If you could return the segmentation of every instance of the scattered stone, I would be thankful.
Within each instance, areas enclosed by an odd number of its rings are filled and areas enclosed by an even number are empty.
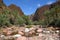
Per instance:
[[[19,34],[13,35],[14,38],[17,38],[22,36]]]
[[[18,36],[17,40],[27,40],[27,38],[23,36],[19,37]]]

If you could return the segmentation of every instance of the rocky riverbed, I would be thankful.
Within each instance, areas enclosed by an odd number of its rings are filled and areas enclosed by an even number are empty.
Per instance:
[[[37,25],[35,26],[30,27],[32,28],[22,27],[15,27],[15,26],[3,28],[1,31],[0,36],[0,40],[60,40],[60,35],[59,37],[60,30],[57,30],[52,27],[48,28],[42,28],[41,26]]]

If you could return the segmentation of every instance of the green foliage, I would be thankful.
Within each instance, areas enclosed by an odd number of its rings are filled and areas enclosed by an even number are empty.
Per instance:
[[[29,25],[25,28],[31,28],[33,26]]]
[[[46,23],[47,25],[46,20],[39,20],[39,25],[46,25]]]
[[[39,21],[34,21],[34,23],[33,21],[34,25],[39,25]]]
[[[11,11],[7,9],[3,10],[1,14],[0,12],[0,26],[4,26],[17,25],[24,25],[22,24],[30,25],[34,25],[32,24],[37,25],[45,25],[54,24],[55,26],[59,25],[60,27],[59,23],[60,25],[60,6],[57,6],[55,7],[50,10],[45,11],[44,13],[45,19],[44,20],[34,21],[34,22],[28,18],[30,17],[25,15],[21,16],[20,15],[17,10]],[[30,27],[29,25],[28,27]]]
[[[1,26],[5,25],[9,26],[7,25],[10,25],[9,18],[7,14],[5,14],[5,11],[4,13],[0,13],[0,24]]]
[[[19,15],[18,11],[14,10],[16,11],[10,12],[9,10],[5,9],[4,11],[3,9],[3,13],[0,13],[0,26],[4,26],[5,24],[5,26],[16,25],[20,25],[25,23],[25,20]]]
[[[32,20],[29,19],[29,16],[24,15],[24,16],[21,17],[25,20],[25,24],[28,25],[32,25],[33,24]]]
[[[50,11],[48,10],[43,14],[46,16],[50,16]]]
[[[20,25],[25,23],[25,21],[22,17],[18,16],[20,17],[16,17],[14,24],[16,25]]]
[[[51,26],[55,25],[53,26],[59,26],[60,22],[60,6],[55,6],[55,7],[50,10],[49,10],[44,13],[45,17],[45,22],[46,20],[47,25],[53,25]]]
[[[33,24],[32,20],[29,19],[29,16],[24,15],[22,16],[21,17],[17,10],[15,10],[11,12],[9,10],[5,9],[4,11],[3,9],[3,13],[0,13],[0,24],[1,26],[6,25],[4,26],[16,25],[21,25],[25,24],[28,25],[32,25]]]
[[[13,11],[13,17],[14,15],[13,20],[14,20],[13,24],[16,25],[20,25],[25,23],[25,20],[19,15],[18,11],[14,10],[16,11]]]
[[[58,18],[58,19],[54,21],[54,25],[57,27],[60,27],[60,18]]]

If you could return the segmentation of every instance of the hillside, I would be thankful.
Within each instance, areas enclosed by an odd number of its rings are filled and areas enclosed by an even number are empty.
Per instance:
[[[60,7],[60,1],[58,1],[49,5],[45,5],[37,9],[34,15],[33,20],[35,20],[44,19],[44,15],[43,15],[45,11],[49,10],[53,8],[54,8],[54,7],[59,5]]]
[[[12,4],[9,6],[7,7],[12,11],[17,10],[20,15],[20,16],[24,15],[24,14],[21,9],[21,8],[13,4]]]
[[[38,8],[35,13],[32,19],[33,21],[37,21],[41,20],[45,21],[45,25],[47,22],[47,24],[51,26],[51,25],[55,26],[60,26],[59,24],[60,22],[60,20],[58,24],[58,21],[60,18],[59,14],[60,16],[59,12],[60,14],[60,1],[56,1],[56,2],[49,5],[45,5],[41,7]],[[43,23],[43,22],[42,21],[42,23]]]
[[[6,6],[4,2],[2,1],[4,0],[0,0],[0,26],[8,26],[18,24],[22,22],[20,21],[24,22],[23,19],[24,18],[21,18],[24,14],[21,9],[21,8],[17,6],[14,4],[12,4],[8,6]]]
[[[13,4],[12,4],[8,6],[6,6],[4,2],[2,1],[4,0],[0,0],[0,10],[2,10],[2,11],[6,9],[10,10],[12,13],[12,11],[17,10],[20,15],[24,15],[24,14],[21,9],[21,8]]]

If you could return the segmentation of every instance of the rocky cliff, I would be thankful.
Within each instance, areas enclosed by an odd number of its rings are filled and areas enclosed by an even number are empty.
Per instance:
[[[9,6],[7,7],[10,8],[11,11],[17,10],[20,15],[24,15],[20,7],[17,6],[13,4],[12,4]]]
[[[34,20],[44,19],[43,13],[47,10],[49,10],[50,6],[48,5],[44,5],[46,6],[43,6],[37,9],[34,15],[33,20],[36,21]]]
[[[2,12],[6,7],[6,6],[3,1],[4,0],[0,0],[0,13],[2,13]]]
[[[49,10],[54,7],[60,5],[60,1],[56,1],[56,2],[49,5],[45,5],[37,9],[33,17],[33,21],[35,21],[41,19],[43,20],[44,19],[44,15],[43,15],[46,10]]]
[[[0,0],[0,13],[2,13],[2,11],[6,9],[11,10],[11,12],[15,10],[17,10],[20,15],[24,15],[24,14],[21,9],[21,8],[13,4],[9,5],[11,6],[6,6],[4,2],[2,1],[4,0]]]

